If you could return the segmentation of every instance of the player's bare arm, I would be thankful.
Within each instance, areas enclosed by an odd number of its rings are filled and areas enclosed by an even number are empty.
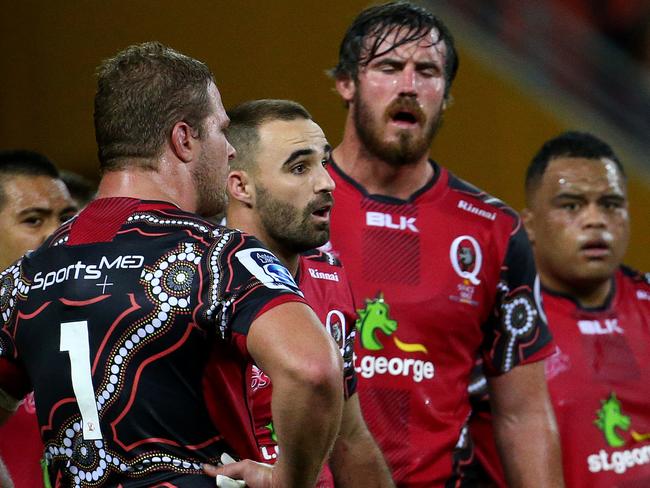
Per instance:
[[[337,488],[349,488],[362,486],[370,488],[379,487],[394,487],[390,472],[382,454],[366,425],[361,412],[358,395],[354,394],[345,402],[340,430],[334,445],[330,460],[330,467],[333,474]]]
[[[324,461],[329,453],[340,425],[343,405],[343,394],[341,388],[342,367],[340,354],[310,308],[301,303],[287,303],[276,307],[258,317],[251,326],[247,340],[247,346],[256,363],[266,372],[273,382],[272,414],[282,456],[273,468],[249,461],[240,462],[215,470],[208,467],[205,472],[212,475],[224,474],[232,478],[242,479],[252,488],[281,487],[285,488],[313,486]]]
[[[544,376],[543,361],[519,366],[500,376],[489,378],[490,399],[494,418],[495,438],[509,487],[516,488],[532,487],[539,488],[564,486],[561,462],[561,455],[558,431]]]

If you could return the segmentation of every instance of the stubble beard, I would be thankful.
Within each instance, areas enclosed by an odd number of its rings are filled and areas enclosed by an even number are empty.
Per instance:
[[[418,137],[408,130],[399,131],[397,142],[386,142],[383,138],[379,120],[375,118],[369,106],[362,98],[359,90],[357,90],[353,107],[353,118],[356,131],[365,149],[372,155],[392,166],[398,167],[410,165],[418,162],[428,153],[436,133],[442,123],[442,109],[440,108],[437,113],[428,118],[428,126],[422,136]]]
[[[197,195],[197,208],[196,213],[207,218],[213,218],[222,216],[226,208],[227,196],[225,188],[225,177],[215,176],[219,173],[213,162],[203,152],[199,159],[199,163],[196,168],[192,171],[192,175]]]
[[[318,247],[326,243],[329,239],[329,223],[322,226],[315,227],[310,221],[314,206],[309,204],[302,213],[291,204],[279,200],[273,197],[270,191],[258,184],[257,189],[257,210],[262,225],[266,234],[288,252],[301,253]]]

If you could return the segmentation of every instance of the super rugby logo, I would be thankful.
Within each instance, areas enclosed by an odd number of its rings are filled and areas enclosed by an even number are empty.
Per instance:
[[[601,400],[601,407],[597,412],[597,417],[594,423],[603,433],[606,442],[610,447],[619,448],[630,444],[639,443],[650,440],[650,433],[641,434],[634,430],[630,431],[631,440],[624,439],[623,432],[629,431],[632,423],[631,418],[623,413],[622,405],[613,391],[606,400]],[[650,463],[650,445],[615,451],[609,453],[602,448],[597,454],[589,455],[587,459],[588,467],[590,472],[613,471],[618,474],[622,474],[629,468]]]
[[[402,342],[395,334],[398,327],[397,321],[390,318],[389,305],[385,302],[382,292],[374,299],[366,299],[366,308],[357,311],[359,315],[356,325],[359,332],[362,348],[372,351],[378,351],[385,348],[377,334],[382,333],[386,336],[391,336],[396,347],[403,352],[412,353],[428,353],[427,349],[423,344]],[[394,376],[411,376],[415,382],[433,378],[434,374],[434,366],[432,362],[409,358],[405,359],[397,357],[388,358],[383,356],[365,355],[356,370],[363,378],[370,378],[376,375],[388,374]]]
[[[450,247],[450,261],[455,272],[462,278],[474,285],[481,284],[477,276],[480,272],[482,265],[482,251],[477,241],[474,237],[467,235],[462,235],[455,238]]]
[[[249,272],[259,280],[264,285],[269,288],[276,289],[286,289],[297,293],[303,296],[290,273],[271,252],[262,248],[250,248],[236,252],[235,256]]]

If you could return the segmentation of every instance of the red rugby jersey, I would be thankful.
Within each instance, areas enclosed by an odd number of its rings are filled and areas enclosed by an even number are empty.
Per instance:
[[[0,429],[0,456],[4,462],[10,474],[16,488],[31,488],[44,485],[40,461],[43,455],[43,446],[40,436],[34,401],[33,393],[29,393],[12,417]]]
[[[570,297],[543,290],[544,305],[556,345],[555,352],[545,363],[547,380],[561,435],[564,476],[567,487],[625,488],[650,486],[650,340],[650,278],[622,266],[616,273],[612,292],[604,307],[585,309]],[[478,458],[499,486],[506,486],[493,441],[489,415],[484,413],[472,420],[472,436],[475,440]]]
[[[301,255],[296,280],[308,303],[314,310],[320,320],[338,345],[344,362],[344,377],[343,381],[344,393],[346,399],[355,392],[357,381],[353,363],[353,350],[356,315],[351,289],[344,269],[338,260],[330,253],[314,250]],[[278,448],[272,421],[271,408],[272,389],[270,380],[262,370],[253,365],[247,371],[248,396],[255,427],[256,440],[259,446],[259,459],[273,465],[280,454]],[[319,478],[317,488],[334,487],[331,471],[325,466]]]
[[[467,461],[465,423],[470,411],[467,389],[471,370],[478,353],[483,355],[490,374],[501,374],[520,364],[538,360],[552,352],[550,335],[538,308],[534,290],[536,274],[530,246],[517,214],[498,200],[459,179],[432,162],[435,177],[407,200],[369,194],[332,163],[329,170],[336,183],[335,204],[332,215],[331,244],[338,252],[349,276],[360,316],[355,347],[360,399],[365,419],[387,458],[398,486],[411,487],[454,486],[459,477],[459,465]]]
[[[616,274],[613,295],[602,309],[584,309],[568,297],[544,292],[544,301],[557,346],[555,354],[546,360],[546,371],[549,387],[561,434],[565,479],[568,486],[615,487],[650,486],[650,287],[648,274],[644,276],[622,267]]]

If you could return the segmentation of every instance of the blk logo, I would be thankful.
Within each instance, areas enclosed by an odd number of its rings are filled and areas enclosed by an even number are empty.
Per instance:
[[[370,226],[381,227],[397,230],[406,230],[417,233],[419,232],[415,224],[417,218],[413,217],[399,216],[399,217],[380,212],[372,212],[370,211],[366,213],[366,225]]]

